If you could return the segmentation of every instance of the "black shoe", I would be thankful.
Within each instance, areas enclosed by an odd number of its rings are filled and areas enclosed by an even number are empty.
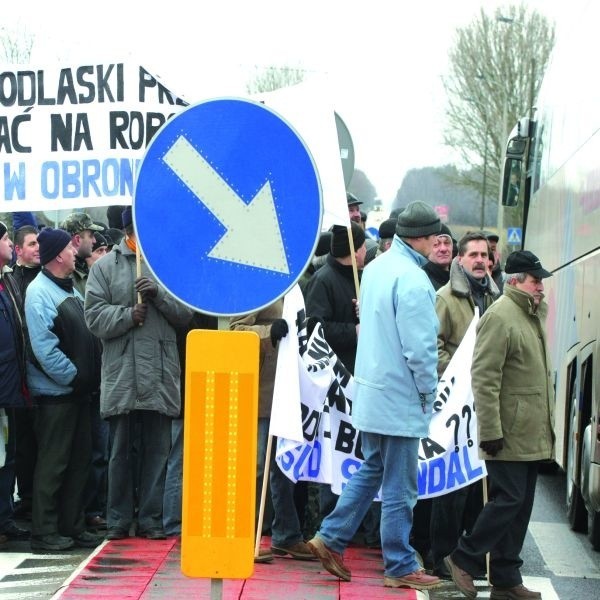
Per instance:
[[[109,527],[105,539],[108,540],[118,540],[125,539],[129,537],[129,532],[123,528],[117,527]]]
[[[87,548],[95,548],[103,541],[103,537],[99,536],[87,531],[83,531],[78,535],[73,537],[73,542],[76,547]]]
[[[4,535],[9,540],[26,540],[30,538],[31,532],[18,526],[12,521],[10,524],[6,526],[0,531],[0,535]]]
[[[86,524],[88,528],[98,530],[106,530],[107,526],[107,522],[102,516],[98,515],[93,515],[95,516],[90,516],[86,517]]]
[[[74,542],[72,538],[62,536],[58,534],[47,534],[40,536],[32,536],[30,542],[32,550],[57,551],[67,550],[74,546]]]
[[[152,540],[162,540],[167,539],[167,536],[163,529],[159,527],[154,528],[150,528],[145,530],[138,531],[138,537],[146,538]]]

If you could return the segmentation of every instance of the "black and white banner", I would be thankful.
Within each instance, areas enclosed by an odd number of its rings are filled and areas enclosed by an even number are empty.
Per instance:
[[[325,341],[322,328],[318,323],[309,335],[302,293],[296,285],[285,297],[283,318],[288,322],[290,332],[280,343],[270,430],[270,434],[278,437],[276,462],[290,479],[329,483],[334,493],[339,494],[363,460],[360,444],[360,434],[352,425],[351,410],[354,393],[354,379]],[[485,462],[478,458],[477,425],[470,383],[470,368],[475,338],[476,316],[439,383],[428,437],[421,439],[418,472],[419,498],[432,498],[463,487],[486,476]]]

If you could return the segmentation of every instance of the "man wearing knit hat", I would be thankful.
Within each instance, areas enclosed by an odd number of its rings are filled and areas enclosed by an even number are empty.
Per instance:
[[[28,385],[37,406],[33,424],[38,444],[38,452],[33,484],[33,501],[31,546],[33,550],[60,551],[76,546],[95,547],[102,540],[85,529],[84,506],[84,487],[88,477],[91,458],[90,393],[99,386],[99,362],[93,337],[86,326],[83,314],[83,298],[74,287],[71,275],[75,268],[75,253],[69,233],[60,229],[44,228],[38,236],[40,260],[42,270],[28,287],[25,302],[25,313],[33,356],[28,367]]]
[[[322,522],[319,532],[308,544],[327,570],[344,581],[350,581],[352,575],[341,557],[380,488],[382,492],[381,541],[384,564],[384,586],[396,588],[432,589],[440,584],[439,578],[426,574],[417,561],[415,551],[409,542],[413,510],[418,495],[417,474],[419,439],[427,436],[437,384],[437,321],[434,290],[422,268],[440,230],[440,220],[434,210],[424,202],[412,202],[398,217],[394,239],[391,248],[365,268],[360,297],[362,331],[358,339],[355,376],[355,397],[352,408],[352,423],[361,433],[364,462],[345,487],[333,512]]]

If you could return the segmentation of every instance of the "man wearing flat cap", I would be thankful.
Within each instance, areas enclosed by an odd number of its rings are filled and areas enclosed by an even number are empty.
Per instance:
[[[414,508],[418,493],[417,480],[419,439],[427,436],[437,385],[437,339],[438,321],[435,310],[435,292],[422,268],[440,230],[440,220],[433,208],[422,202],[412,202],[398,217],[392,246],[364,270],[360,296],[361,331],[358,340],[355,373],[355,396],[352,408],[352,423],[360,431],[364,462],[345,487],[333,511],[323,521],[317,534],[308,544],[326,570],[345,581],[351,581],[351,572],[344,562],[343,555],[381,486],[383,499],[381,510],[381,542],[384,566],[383,586],[395,588],[406,587],[422,590],[434,588],[440,584],[439,578],[426,574],[418,563],[415,550],[409,542]]]
[[[76,546],[94,547],[100,543],[100,538],[86,531],[84,513],[84,488],[88,477],[91,458],[90,394],[99,386],[99,362],[93,337],[86,325],[83,312],[83,298],[74,287],[71,275],[75,268],[75,253],[69,233],[60,229],[44,228],[38,236],[41,271],[28,287],[25,302],[25,312],[32,354],[28,370],[28,386],[37,406],[34,418],[34,429],[38,445],[38,451],[33,482],[33,501],[31,546],[33,550],[60,551]]]
[[[471,373],[475,407],[477,412],[480,454],[485,460],[489,477],[489,501],[479,515],[470,533],[462,535],[455,550],[444,560],[459,591],[469,598],[477,596],[472,576],[488,551],[490,556],[491,599],[539,599],[542,595],[528,589],[522,584],[520,554],[527,530],[533,504],[539,463],[554,457],[553,407],[554,401],[550,362],[544,324],[547,311],[543,291],[543,279],[551,276],[531,251],[516,251],[508,256],[505,267],[507,279],[503,294],[485,313],[478,324]]]

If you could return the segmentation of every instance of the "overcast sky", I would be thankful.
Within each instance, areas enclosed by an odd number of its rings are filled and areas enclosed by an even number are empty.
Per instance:
[[[3,6],[0,22],[7,30],[26,29],[35,37],[32,62],[42,65],[59,60],[67,65],[90,61],[135,61],[160,76],[167,86],[191,102],[214,97],[246,94],[246,83],[257,70],[270,66],[289,66],[330,76],[335,108],[350,130],[355,147],[356,167],[364,171],[386,205],[390,204],[408,169],[451,162],[456,158],[442,143],[444,96],[440,78],[447,68],[447,56],[456,27],[464,26],[476,17],[481,6],[488,10],[512,4],[493,0],[420,0],[411,3],[386,0],[217,0],[183,3],[125,0],[105,0],[100,4],[69,0],[36,0],[25,3],[15,1]],[[553,19],[561,19],[561,0],[529,0],[525,3]]]

